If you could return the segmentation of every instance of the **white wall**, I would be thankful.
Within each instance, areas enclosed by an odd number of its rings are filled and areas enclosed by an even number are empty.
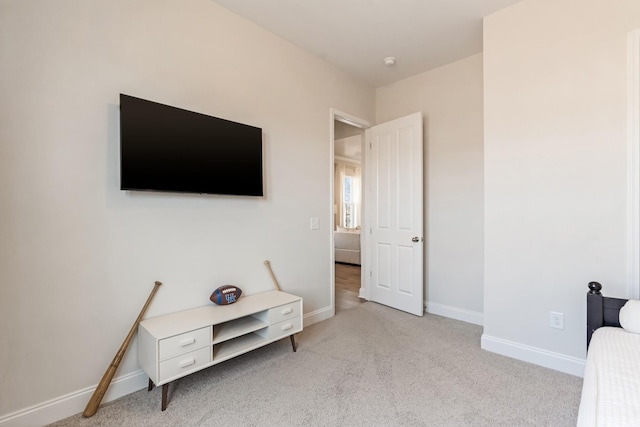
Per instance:
[[[425,196],[426,236],[425,267],[427,311],[475,323],[482,323],[483,299],[483,106],[482,55],[478,54],[376,90],[376,119],[379,123],[420,111],[424,116],[425,163]]]
[[[10,413],[95,386],[118,349],[157,279],[164,283],[152,303],[148,316],[206,304],[211,291],[223,283],[237,283],[248,295],[274,287],[262,262],[269,259],[283,289],[302,296],[306,315],[316,314],[315,320],[330,312],[330,170],[329,114],[331,106],[373,121],[375,92],[331,66],[207,0],[160,2],[152,0],[59,0],[55,2],[9,0],[0,3],[0,219],[0,419]],[[120,92],[264,128],[266,164],[266,199],[126,192],[119,191],[119,96]],[[134,342],[118,371],[119,378],[138,370]],[[320,231],[309,231],[309,217],[320,217]]]
[[[587,282],[595,280],[603,282],[605,295],[623,297],[627,296],[627,140],[627,33],[640,25],[640,2],[624,0],[527,0],[484,19],[485,130],[485,333],[482,347],[580,375],[585,354],[585,319]],[[564,312],[565,330],[550,329],[549,311]]]

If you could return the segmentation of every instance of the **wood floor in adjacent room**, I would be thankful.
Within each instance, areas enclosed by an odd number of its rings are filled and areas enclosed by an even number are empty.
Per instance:
[[[361,284],[361,267],[357,265],[337,263],[335,265],[335,275],[336,311],[343,311],[357,306],[365,301],[358,297]]]

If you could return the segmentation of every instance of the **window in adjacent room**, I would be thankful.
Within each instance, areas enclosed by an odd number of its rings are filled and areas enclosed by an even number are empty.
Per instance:
[[[355,217],[354,212],[354,208],[353,197],[354,191],[353,187],[354,183],[354,178],[351,176],[345,176],[343,184],[344,186],[344,192],[343,209],[344,215],[343,222],[345,227],[349,228],[353,228],[357,225],[354,224]]]
[[[339,163],[336,163],[336,183],[341,183],[337,186],[336,201],[336,225],[348,228],[356,228],[361,225],[360,215],[361,203],[361,168],[355,165]]]

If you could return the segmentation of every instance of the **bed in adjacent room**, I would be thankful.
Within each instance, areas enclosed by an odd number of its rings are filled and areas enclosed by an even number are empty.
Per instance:
[[[581,400],[578,418],[578,427],[613,426],[619,427],[632,426],[640,426],[640,301],[605,297],[601,293],[602,285],[592,281],[589,285],[590,290],[587,296],[587,345],[588,349]]]
[[[336,262],[358,265],[361,265],[360,247],[360,241],[361,235],[359,229],[346,229],[342,227],[338,227],[338,230],[334,231],[335,259]]]

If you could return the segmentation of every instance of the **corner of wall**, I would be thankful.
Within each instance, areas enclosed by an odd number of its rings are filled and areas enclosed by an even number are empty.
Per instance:
[[[425,305],[428,313],[450,318],[481,326],[484,326],[484,313],[473,311],[451,306],[431,302],[427,302]]]
[[[306,327],[310,326],[321,321],[329,319],[335,315],[335,311],[332,306],[328,306],[306,314],[303,317],[303,326]]]

